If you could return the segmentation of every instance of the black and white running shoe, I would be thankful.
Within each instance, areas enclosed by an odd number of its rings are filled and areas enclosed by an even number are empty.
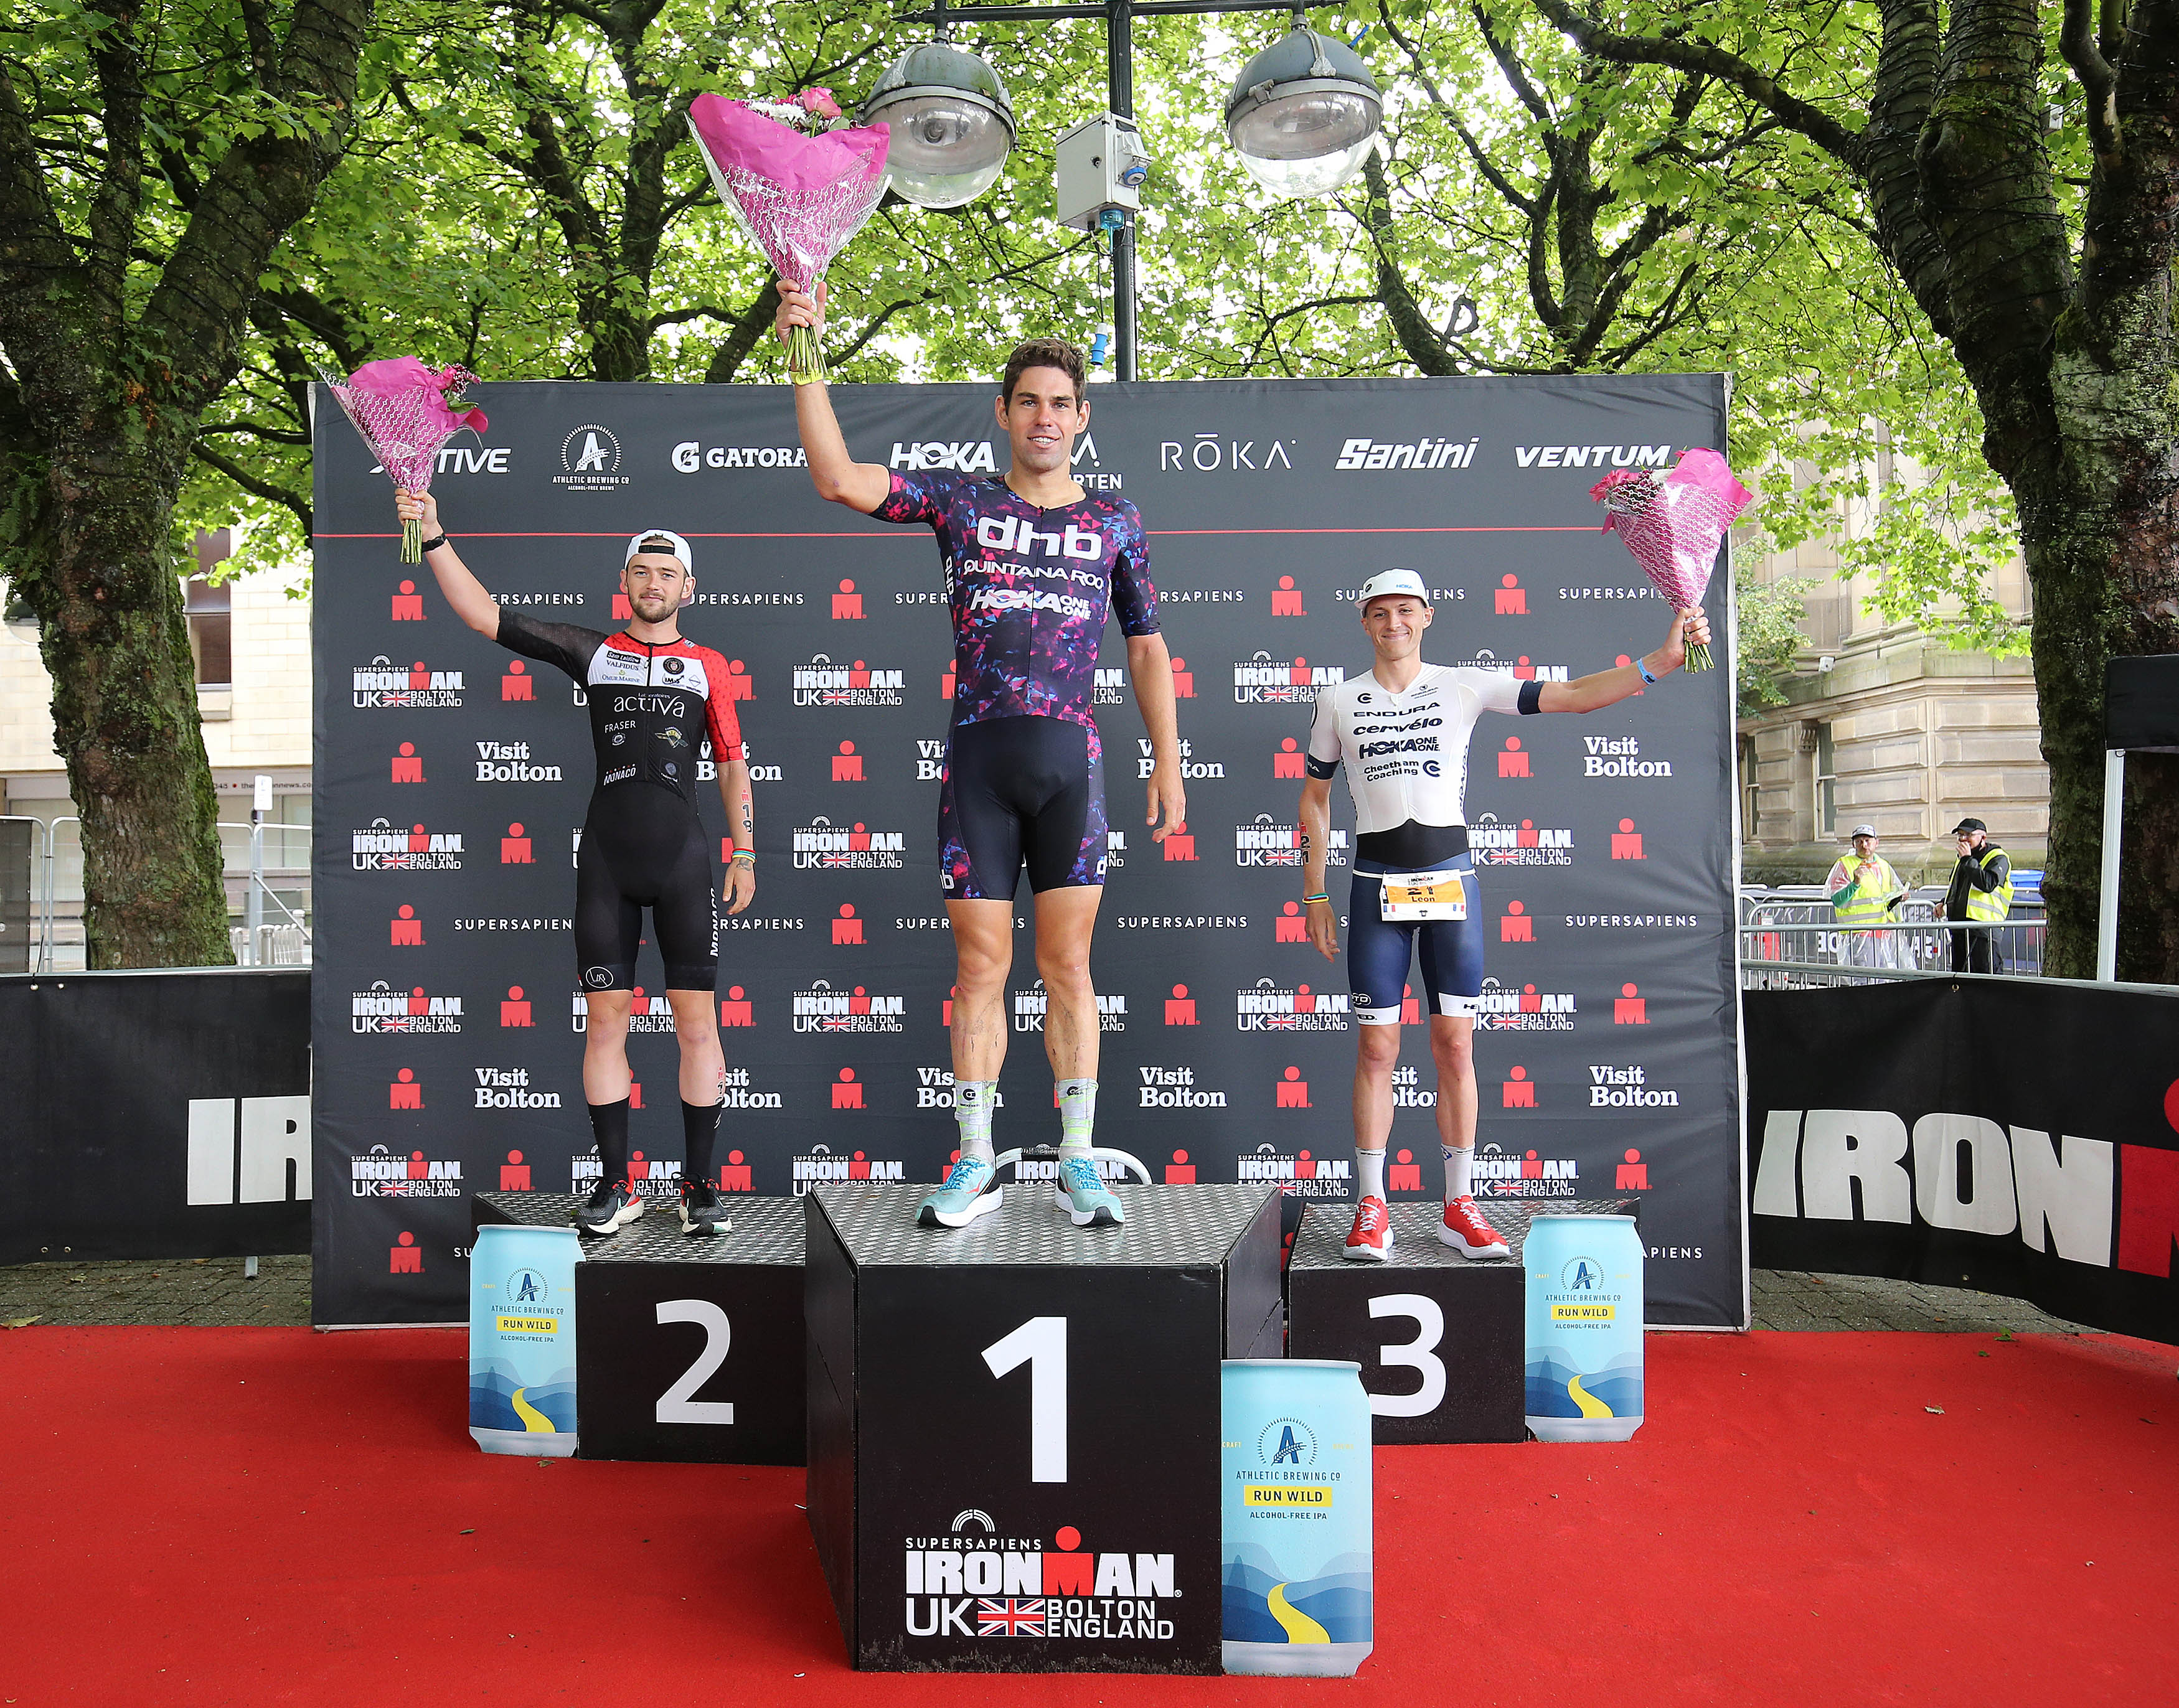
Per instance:
[[[625,1179],[611,1184],[601,1182],[576,1213],[576,1224],[580,1234],[601,1236],[612,1234],[639,1218],[644,1213],[645,1205]]]
[[[678,1211],[683,1234],[695,1237],[722,1237],[730,1231],[732,1224],[728,1210],[714,1187],[706,1182],[691,1181],[684,1178],[680,1184]]]

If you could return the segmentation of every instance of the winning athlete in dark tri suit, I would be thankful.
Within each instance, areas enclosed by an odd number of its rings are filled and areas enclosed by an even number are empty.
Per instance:
[[[431,497],[400,492],[399,513],[419,519],[426,537],[425,558],[456,613],[474,630],[513,651],[563,670],[585,693],[598,771],[578,847],[575,931],[579,976],[588,1010],[583,1083],[604,1172],[576,1218],[581,1232],[608,1235],[642,1215],[644,1205],[628,1177],[630,1071],[625,1054],[635,959],[648,907],[681,1049],[680,1086],[686,1147],[678,1207],[683,1233],[716,1237],[732,1225],[716,1190],[711,1161],[723,1099],[723,1062],[712,1004],[716,979],[717,881],[710,842],[696,811],[694,790],[703,743],[708,739],[733,844],[729,912],[740,912],[754,896],[753,820],[748,769],[722,657],[679,636],[677,615],[694,589],[688,542],[669,530],[647,530],[628,542],[621,582],[634,616],[617,635],[502,610],[446,541]]]
[[[1510,672],[1427,665],[1419,658],[1423,634],[1434,619],[1425,583],[1413,570],[1391,569],[1364,582],[1356,602],[1375,654],[1372,670],[1318,696],[1298,813],[1304,838],[1304,892],[1309,939],[1329,961],[1337,953],[1338,919],[1326,883],[1331,779],[1343,764],[1355,810],[1355,860],[1349,900],[1347,966],[1358,1041],[1353,1108],[1357,1150],[1357,1213],[1342,1254],[1352,1261],[1383,1262],[1394,1245],[1385,1185],[1385,1152],[1393,1118],[1392,1075],[1399,1056],[1404,983],[1418,950],[1426,991],[1430,1047],[1438,1070],[1436,1114],[1445,1165],[1445,1201],[1435,1236],[1468,1258],[1504,1257],[1509,1248],[1474,1205],[1471,1190],[1478,1106],[1471,1044],[1485,964],[1479,905],[1463,809],[1469,738],[1480,714],[1585,713],[1616,703],[1682,666],[1688,643],[1708,640],[1708,623],[1699,610],[1676,611],[1666,642],[1638,661],[1562,684],[1517,680]]]
[[[986,479],[943,473],[900,474],[851,460],[822,383],[796,386],[798,425],[820,495],[886,522],[930,526],[939,542],[956,642],[956,683],[939,817],[941,877],[958,958],[952,1037],[959,1158],[918,1212],[922,1225],[961,1227],[1000,1203],[990,1128],[1007,1034],[1002,994],[1013,957],[1013,898],[1024,864],[1035,899],[1037,964],[1047,991],[1046,1045],[1057,1084],[1062,1132],[1055,1202],[1079,1225],[1118,1225],[1125,1213],[1090,1157],[1100,1020],[1087,961],[1107,858],[1100,743],[1091,709],[1096,655],[1109,616],[1117,615],[1154,758],[1146,819],[1159,842],[1184,821],[1170,657],[1161,633],[1142,523],[1131,503],[1084,492],[1068,473],[1073,442],[1090,419],[1080,353],[1058,339],[1037,339],[1016,348],[994,408],[1012,449],[1008,472]],[[821,301],[782,282],[779,328],[821,325]]]

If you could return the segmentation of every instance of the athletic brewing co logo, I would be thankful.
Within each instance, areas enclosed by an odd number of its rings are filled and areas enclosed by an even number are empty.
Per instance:
[[[615,490],[629,484],[630,477],[618,474],[623,456],[617,436],[603,426],[591,422],[575,428],[563,441],[561,458],[563,473],[552,477],[552,484],[570,490]]]
[[[1270,813],[1259,814],[1253,824],[1235,826],[1235,855],[1237,866],[1243,868],[1300,868],[1305,862],[1303,833],[1298,825],[1276,824]],[[1327,865],[1338,868],[1346,864],[1347,831],[1335,828],[1328,832]]]
[[[897,1033],[903,1030],[904,999],[897,994],[871,994],[860,984],[849,990],[835,990],[826,981],[818,980],[809,988],[794,992],[792,998],[793,1031],[798,1033]]]
[[[357,1197],[460,1197],[464,1192],[459,1161],[427,1158],[420,1149],[404,1155],[389,1152],[383,1145],[375,1145],[370,1153],[351,1158],[351,1193]]]
[[[530,744],[525,742],[479,741],[474,743],[477,752],[474,781],[532,782],[563,780],[562,768],[557,765],[540,765],[531,762]]]
[[[1353,1171],[1350,1161],[1315,1158],[1309,1150],[1286,1153],[1268,1142],[1259,1146],[1254,1153],[1243,1152],[1237,1159],[1237,1180],[1243,1183],[1268,1182],[1279,1184],[1288,1195],[1304,1198],[1343,1198]]]
[[[1287,988],[1266,977],[1237,992],[1237,1027],[1241,1032],[1347,1031],[1348,1024],[1348,996],[1343,993],[1313,993],[1306,984]]]
[[[1543,1158],[1533,1148],[1519,1155],[1505,1155],[1496,1143],[1482,1146],[1473,1163],[1471,1179],[1475,1196],[1486,1199],[1537,1198],[1572,1198],[1578,1196],[1578,1165],[1572,1160]]]
[[[1463,469],[1472,466],[1479,440],[1472,438],[1466,442],[1429,437],[1410,443],[1386,443],[1362,436],[1345,439],[1334,465],[1335,471]]]
[[[562,1108],[560,1093],[535,1092],[530,1088],[530,1075],[526,1068],[475,1067],[475,1107],[480,1109],[530,1110]]]
[[[835,665],[826,654],[815,654],[810,663],[792,668],[792,700],[797,707],[897,707],[902,704],[903,671],[869,668],[860,658],[846,665]]]
[[[1618,738],[1584,736],[1585,758],[1583,775],[1586,778],[1652,778],[1673,776],[1671,763],[1641,759],[1639,741],[1632,737]]]
[[[1540,992],[1534,984],[1525,984],[1518,991],[1501,987],[1495,977],[1485,977],[1478,1004],[1477,1028],[1485,1031],[1518,1032],[1569,1032],[1575,1029],[1575,997],[1571,992]]]
[[[1540,827],[1533,819],[1523,818],[1517,824],[1502,823],[1493,812],[1480,813],[1468,826],[1468,839],[1479,864],[1495,866],[1573,866],[1571,831],[1563,828]]]
[[[420,985],[407,992],[391,989],[385,981],[376,981],[368,990],[351,994],[351,1029],[356,1033],[458,1033],[461,1031],[462,999],[458,997],[430,997]]]
[[[433,671],[421,660],[405,668],[392,665],[382,654],[374,658],[370,665],[353,669],[352,704],[358,709],[420,709],[462,706],[464,681],[461,671]]]
[[[900,1181],[904,1178],[903,1163],[897,1160],[873,1159],[860,1149],[849,1153],[836,1153],[822,1143],[814,1146],[810,1152],[792,1158],[791,1172],[794,1196],[805,1196],[813,1185],[851,1180]]]
[[[375,818],[370,829],[351,832],[351,864],[356,871],[458,871],[462,866],[463,842],[460,834],[431,834],[420,822],[405,831],[395,829],[384,818]]]
[[[793,862],[795,869],[838,870],[902,869],[905,833],[872,831],[860,821],[843,828],[835,828],[828,818],[820,817],[793,833]]]
[[[1238,704],[1313,704],[1320,690],[1336,685],[1344,680],[1343,666],[1310,666],[1305,658],[1298,656],[1290,661],[1273,660],[1270,654],[1260,650],[1247,662],[1237,662],[1233,667],[1233,698]]]
[[[1157,1598],[1177,1596],[1175,1554],[1141,1552],[1090,1552],[1074,1526],[1062,1525],[1049,1538],[1002,1536],[986,1513],[973,1508],[955,1514],[945,1534],[907,1537],[905,1630],[908,1637],[1171,1640],[1175,1622],[1159,1616]],[[1018,1344],[1011,1336],[996,1347],[1025,1362],[1047,1355],[1044,1344]],[[1062,1320],[1039,1318],[1028,1326],[1040,1333],[1038,1324]]]
[[[1043,1032],[1049,996],[1040,978],[1030,990],[1016,992],[1013,997],[1013,1030],[1025,1032]],[[1100,994],[1096,998],[1101,1032],[1125,1032],[1127,1010],[1125,995]]]

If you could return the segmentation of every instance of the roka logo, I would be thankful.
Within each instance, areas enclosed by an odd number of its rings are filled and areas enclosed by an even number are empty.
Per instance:
[[[1265,441],[1233,440],[1213,432],[1196,432],[1190,442],[1164,441],[1160,443],[1160,470],[1164,473],[1193,468],[1195,472],[1267,472],[1274,468],[1293,468],[1287,448],[1289,441],[1276,439]]]
[[[353,669],[352,704],[358,709],[419,709],[458,707],[463,705],[464,676],[461,671],[433,671],[420,660],[408,667],[397,667],[382,655],[375,657],[369,665]]]

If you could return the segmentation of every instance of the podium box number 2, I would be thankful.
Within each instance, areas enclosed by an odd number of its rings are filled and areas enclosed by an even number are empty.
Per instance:
[[[924,1229],[912,1221],[923,1187],[876,1185],[821,1187],[805,1198],[809,1515],[853,1665],[864,1669],[1218,1672],[1221,1652],[1218,1484],[1221,1359],[1282,1355],[1278,1193],[1259,1185],[1120,1187],[1129,1219],[1121,1229],[1077,1229],[1033,1185],[1012,1190],[1005,1207],[962,1230]]]

